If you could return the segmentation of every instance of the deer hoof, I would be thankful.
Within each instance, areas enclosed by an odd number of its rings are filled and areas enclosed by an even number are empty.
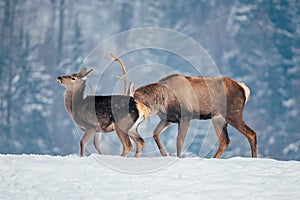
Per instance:
[[[166,157],[170,155],[169,153],[164,150],[162,150],[160,151],[162,156]]]

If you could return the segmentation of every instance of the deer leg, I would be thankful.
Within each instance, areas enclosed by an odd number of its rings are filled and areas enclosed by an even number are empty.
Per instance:
[[[100,155],[101,153],[102,155],[102,151],[100,147],[100,143],[102,135],[102,133],[95,133],[94,138],[94,146]]]
[[[212,120],[216,133],[218,137],[219,144],[219,148],[215,155],[214,154],[214,158],[220,158],[225,150],[228,146],[230,142],[230,141],[227,130],[227,124],[224,118],[220,116],[212,118]]]
[[[177,145],[177,157],[180,157],[181,155],[182,148],[186,134],[187,134],[187,131],[189,127],[189,124],[190,120],[181,120],[178,124],[178,128]]]
[[[115,129],[118,136],[123,146],[123,151],[121,155],[121,156],[126,157],[132,149],[132,145],[129,138],[128,134],[123,131],[116,123],[115,125]]]
[[[227,122],[234,127],[245,136],[248,140],[250,144],[252,155],[252,157],[257,157],[257,146],[256,131],[252,130],[243,120],[241,116],[240,119],[241,120],[231,120]]]
[[[144,143],[145,143],[143,139],[139,134],[137,128],[131,131],[129,136],[130,136],[131,139],[135,142],[136,146],[136,152],[135,157],[140,157],[142,153],[142,151],[144,147]]]
[[[85,150],[86,144],[96,132],[96,130],[94,129],[87,129],[85,132],[84,136],[83,137],[80,142],[81,151],[80,152],[81,157],[83,157],[85,154]]]
[[[158,125],[154,131],[153,137],[158,147],[158,149],[159,149],[162,156],[168,156],[168,154],[165,150],[160,140],[160,135],[169,125],[170,127],[171,122],[166,122],[166,121],[161,119],[161,120]]]

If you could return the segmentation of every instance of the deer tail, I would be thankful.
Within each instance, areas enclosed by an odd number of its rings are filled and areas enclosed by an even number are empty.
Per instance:
[[[139,116],[143,116],[145,123],[149,114],[149,111],[147,106],[146,106],[142,103],[136,100],[135,99],[136,104],[139,114]]]
[[[250,90],[246,85],[246,84],[238,82],[239,85],[243,88],[246,100],[245,102],[249,101],[250,99]]]

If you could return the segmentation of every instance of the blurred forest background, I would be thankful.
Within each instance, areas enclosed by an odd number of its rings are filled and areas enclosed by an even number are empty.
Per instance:
[[[90,0],[0,0],[0,153],[30,153],[62,155],[78,152],[79,146],[75,125],[65,110],[63,97],[65,90],[55,82],[57,76],[75,72],[79,69],[84,59],[95,46],[114,34],[133,28],[150,27],[168,28],[186,34],[201,44],[209,52],[222,74],[246,83],[251,89],[251,100],[246,105],[244,116],[247,123],[258,132],[259,156],[287,160],[293,159],[300,160],[300,122],[299,118],[300,82],[300,0],[243,1],[229,0],[188,0],[143,1],[107,0],[102,1]],[[242,156],[250,156],[250,148],[246,138],[233,129],[229,129],[231,144],[223,157]],[[187,151],[197,157],[202,135],[201,130]],[[165,66],[178,66],[170,59],[166,59]],[[166,133],[161,136],[164,142],[169,138]]]

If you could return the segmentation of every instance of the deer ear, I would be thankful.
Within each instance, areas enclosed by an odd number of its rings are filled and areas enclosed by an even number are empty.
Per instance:
[[[83,69],[79,72],[77,74],[78,77],[81,78],[87,73],[87,68],[83,67],[85,68],[81,68]]]
[[[87,71],[85,67],[84,70],[85,69],[85,73],[81,78],[81,79],[85,80],[89,77],[93,70],[94,69],[92,69],[87,72],[86,71]]]

